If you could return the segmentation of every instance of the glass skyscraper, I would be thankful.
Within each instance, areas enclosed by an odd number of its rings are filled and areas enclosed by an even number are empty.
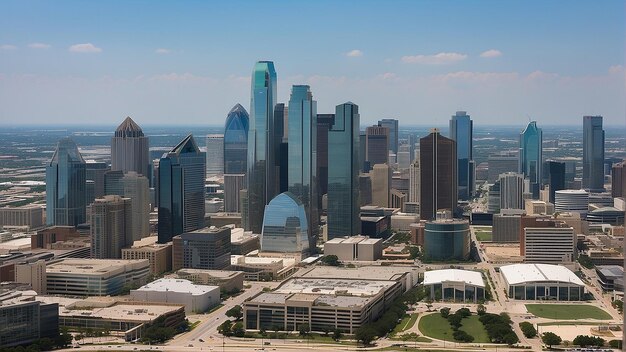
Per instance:
[[[224,135],[218,134],[211,134],[206,136],[206,173],[207,177],[222,175],[224,174]]]
[[[308,85],[293,85],[288,110],[288,190],[301,200],[304,205],[308,221],[309,236],[313,238],[317,236],[318,232],[317,180],[316,176],[317,165],[317,102],[312,99],[312,94]]]
[[[261,233],[264,210],[268,200],[273,198],[276,193],[276,183],[277,179],[275,157],[276,156],[274,134],[274,106],[276,105],[277,79],[273,61],[260,61],[255,64],[252,76],[251,93],[250,124],[248,133],[247,192],[247,206],[248,220],[244,222],[249,230],[256,234]]]
[[[261,237],[261,250],[267,252],[272,252],[295,253],[307,251],[309,247],[308,224],[304,205],[292,192],[284,192],[275,197],[265,208]]]
[[[456,144],[454,140],[445,137],[440,134],[439,130],[435,128],[431,130],[430,134],[420,139],[420,217],[424,220],[429,220],[434,219],[438,210],[445,209],[450,210],[453,214],[456,213],[458,196],[457,185],[457,169]]]
[[[244,107],[240,104],[236,104],[227,115],[224,132],[224,142],[223,146],[224,150],[224,174],[245,174],[247,167],[247,150],[248,142],[249,116]]]
[[[79,151],[77,146],[74,141],[69,138],[63,138],[59,142],[51,160],[46,167],[46,221],[48,225],[59,225],[76,226],[86,222],[86,164]]]
[[[532,120],[520,134],[519,147],[519,173],[522,173],[530,182],[531,192],[534,199],[538,199],[541,180],[542,178],[542,129],[537,127],[537,122]]]
[[[458,196],[458,200],[469,200],[472,196],[474,192],[474,172],[473,149],[473,122],[465,111],[458,111],[452,117],[449,123],[450,131],[450,138],[456,142],[457,150]]]
[[[333,124],[328,132],[328,191],[327,195],[328,203],[327,215],[328,239],[360,234],[361,230],[359,194],[359,173],[360,167],[359,163],[360,141],[360,118],[357,105],[349,102],[337,106]]]
[[[583,116],[583,175],[582,184],[583,188],[595,192],[600,192],[604,191],[604,155],[605,133],[602,124],[603,120],[602,116]]]
[[[188,136],[169,152],[163,155],[159,162],[159,178],[158,239],[158,243],[168,243],[174,236],[204,227],[205,203],[204,199],[205,163],[205,153],[200,151],[192,135]]]
[[[389,128],[389,151],[391,151],[395,154],[397,154],[399,150],[398,149],[398,144],[399,122],[397,119],[383,119],[378,121],[378,125]]]

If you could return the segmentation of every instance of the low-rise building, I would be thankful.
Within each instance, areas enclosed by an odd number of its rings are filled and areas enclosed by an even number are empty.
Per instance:
[[[295,265],[296,261],[294,258],[278,257],[265,257],[235,256],[234,254],[231,258],[231,269],[244,272],[245,280],[255,281],[266,280],[282,280],[294,273],[298,269]]]
[[[231,253],[231,229],[228,227],[217,228],[211,227],[184,233],[173,238],[173,245],[172,250],[173,262],[172,266],[175,271],[181,268],[216,269],[224,269],[228,267]]]
[[[624,270],[621,266],[617,265],[607,265],[603,266],[596,266],[595,269],[598,276],[598,282],[604,291],[624,291]]]
[[[47,304],[36,301],[32,298],[37,294],[33,291],[12,291],[0,293],[0,346],[4,348],[21,345],[27,345],[32,343],[39,338],[49,338],[53,339],[59,335],[59,326],[58,305],[53,303]]]
[[[18,207],[6,207],[0,208],[0,227],[6,227],[4,228],[15,227],[33,229],[41,227],[44,225],[43,220],[43,206],[31,204]]]
[[[547,300],[570,301],[579,301],[584,299],[585,285],[576,274],[564,266],[545,264],[513,264],[500,267],[500,271],[506,287],[506,291],[509,299],[524,300]]]
[[[130,294],[133,299],[137,301],[147,302],[180,304],[184,305],[186,313],[203,313],[220,303],[220,290],[218,286],[197,285],[188,280],[180,279],[163,278],[147,284],[135,290],[131,290]]]
[[[33,249],[38,248],[50,248],[50,245],[62,241],[67,241],[72,239],[76,239],[81,236],[74,226],[52,226],[39,231],[35,234],[31,236],[31,246]]]
[[[436,300],[460,302],[476,302],[485,300],[485,283],[481,273],[477,271],[462,270],[456,269],[445,269],[441,270],[425,271],[423,284],[431,299]]]
[[[250,231],[246,231],[242,228],[237,228],[232,225],[228,225],[227,227],[231,228],[231,255],[245,255],[253,251],[260,249],[260,240],[258,235],[254,234]]]
[[[230,292],[234,292],[243,290],[245,272],[239,271],[215,270],[195,269],[189,268],[187,269],[179,269],[176,274],[180,278],[189,280],[197,284],[219,286],[221,291]]]
[[[155,236],[150,236],[134,242],[133,247],[122,249],[122,259],[128,260],[147,259],[150,264],[150,272],[154,275],[158,275],[172,270],[172,243],[161,244],[157,243],[159,237]]]
[[[353,237],[335,238],[324,243],[324,255],[336,255],[340,261],[376,261],[382,257],[382,244],[383,240],[380,238],[371,238],[364,236],[351,236]]]

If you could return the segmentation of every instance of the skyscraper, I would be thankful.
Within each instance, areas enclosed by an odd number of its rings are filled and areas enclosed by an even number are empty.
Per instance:
[[[204,153],[200,151],[192,135],[189,135],[169,152],[163,155],[159,162],[159,198],[158,221],[158,243],[167,243],[175,236],[182,233],[192,231],[204,227],[205,201],[204,202],[205,157]]]
[[[48,225],[61,225],[76,226],[86,222],[86,164],[81,155],[75,142],[68,138],[63,138],[58,142],[57,147],[50,162],[46,167],[46,221]]]
[[[218,134],[210,134],[206,136],[206,176],[210,177],[224,174],[224,135]]]
[[[241,212],[239,192],[246,187],[247,153],[247,144],[249,124],[249,116],[246,110],[240,104],[236,104],[229,112],[226,119],[224,134],[224,212]]]
[[[308,220],[307,220],[305,207],[301,200],[291,192],[286,192],[280,194],[270,201],[265,210],[261,238],[261,251],[291,253],[304,252],[309,249]]]
[[[288,191],[289,187],[289,159],[288,136],[288,122],[289,108],[283,103],[276,103],[274,110],[274,127],[272,137],[274,141],[274,146],[272,149],[274,152],[274,174],[277,175],[276,180],[274,180],[273,188],[277,194]]]
[[[420,170],[419,157],[409,166],[409,196],[408,201],[414,203],[419,203],[420,199]]]
[[[454,140],[442,136],[437,128],[431,130],[429,135],[420,139],[420,178],[421,182],[420,207],[420,215],[421,219],[428,220],[434,219],[438,210],[443,209],[447,209],[456,212],[457,202],[457,178],[456,145]]]
[[[583,175],[582,184],[583,188],[595,192],[602,192],[604,189],[604,155],[605,133],[602,127],[602,116],[583,116]]]
[[[375,164],[373,168],[370,172],[372,191],[372,204],[381,207],[391,207],[391,195],[392,169],[386,164]]]
[[[389,151],[397,154],[399,150],[398,141],[399,121],[395,119],[383,119],[378,121],[379,126],[387,127],[389,130]]]
[[[86,204],[88,205],[92,203],[95,198],[101,198],[104,194],[104,174],[109,170],[109,166],[104,162],[99,162],[92,160],[86,160],[86,177],[87,185],[86,191],[87,197]]]
[[[123,198],[117,195],[107,195],[102,198],[97,198],[91,206],[91,224],[90,228],[91,236],[91,258],[102,259],[108,259],[121,258],[121,252],[122,248],[132,245],[133,241],[132,234],[132,217],[131,200],[128,198]]]
[[[457,150],[458,194],[459,200],[469,200],[472,196],[474,192],[474,172],[473,149],[473,122],[465,111],[458,111],[452,117],[449,123],[450,133],[450,138],[456,142]]]
[[[131,170],[122,177],[123,193],[123,197],[130,199],[131,217],[131,223],[130,236],[132,241],[139,240],[150,235],[149,223],[150,213],[150,197],[148,183],[149,183],[147,178]]]
[[[537,122],[532,120],[520,134],[519,145],[519,173],[522,173],[530,182],[531,192],[534,199],[538,199],[542,173],[542,156],[542,129],[537,127]]]
[[[611,177],[612,183],[612,197],[616,198],[617,197],[626,197],[626,160],[619,163],[614,164],[612,167],[612,179]]]
[[[328,176],[329,156],[328,152],[329,146],[329,131],[333,126],[335,118],[335,114],[317,114],[317,159],[316,163],[317,169],[316,173],[318,188],[318,208],[321,207],[321,197],[325,194],[327,194],[328,188]]]
[[[117,128],[114,136],[111,140],[111,170],[115,171],[120,170],[124,172],[133,171],[147,177],[149,176],[148,168],[150,163],[149,154],[149,139],[145,137],[141,128],[128,116]]]
[[[376,164],[387,164],[389,160],[389,146],[390,132],[389,128],[378,125],[366,127],[366,159],[369,163],[371,168]]]
[[[289,103],[288,124],[289,133],[288,148],[288,190],[301,200],[304,205],[308,222],[309,237],[317,237],[319,217],[318,213],[317,180],[316,176],[317,166],[317,102],[312,99],[312,94],[308,85],[293,85]]]
[[[543,170],[545,177],[543,182],[549,186],[549,201],[554,204],[555,200],[555,193],[556,191],[565,189],[565,171],[566,165],[564,162],[550,161],[546,161],[544,164]]]
[[[359,195],[359,171],[361,167],[359,163],[360,137],[360,118],[357,105],[349,102],[337,106],[333,124],[328,132],[328,150],[333,152],[328,153],[328,207],[327,214],[328,240],[337,237],[356,235],[361,232],[359,212],[360,208]]]
[[[274,149],[276,144],[274,138],[274,107],[276,103],[277,80],[273,62],[269,61],[260,61],[255,64],[252,76],[251,93],[250,124],[248,133],[247,192],[248,216],[247,229],[255,233],[261,233],[264,209],[269,200],[275,196],[276,192],[275,183],[277,179],[275,159],[276,152]]]
[[[524,178],[522,174],[514,173],[505,173],[500,175],[499,179],[500,191],[500,209],[524,209],[524,201],[523,197],[524,189]]]

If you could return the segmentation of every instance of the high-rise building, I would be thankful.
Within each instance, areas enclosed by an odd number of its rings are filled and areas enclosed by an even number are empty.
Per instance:
[[[274,149],[276,144],[274,139],[274,107],[276,103],[277,80],[273,62],[269,61],[260,61],[255,64],[252,76],[251,95],[250,122],[248,134],[247,189],[247,205],[248,220],[243,222],[247,225],[246,229],[256,233],[261,233],[263,217],[265,206],[276,194],[276,182],[278,178],[276,174],[275,159],[276,153]]]
[[[361,167],[359,163],[360,137],[360,118],[357,105],[349,102],[344,104],[337,105],[333,123],[328,132],[328,150],[333,151],[328,154],[328,208],[327,213],[328,239],[359,234],[361,230],[359,192],[355,191],[359,188],[359,171]]]
[[[518,155],[510,152],[508,153],[502,153],[489,155],[487,163],[488,165],[488,174],[487,181],[492,184],[497,181],[500,174],[508,172],[519,172],[519,162]]]
[[[577,238],[573,228],[562,224],[555,224],[548,227],[525,227],[523,230],[524,237],[523,239],[524,261],[528,263],[557,264],[572,263],[575,259]]]
[[[240,104],[236,104],[227,115],[224,134],[224,212],[241,212],[239,195],[241,190],[246,188],[247,154],[247,144],[249,124],[249,116],[246,110]]]
[[[408,201],[412,203],[419,203],[420,199],[420,170],[419,157],[409,166],[409,196]]]
[[[605,133],[602,126],[602,116],[583,116],[583,175],[582,184],[583,188],[595,192],[600,192],[604,191],[604,159]]]
[[[566,164],[563,162],[559,162],[551,160],[544,162],[543,171],[545,176],[543,183],[549,186],[549,202],[554,203],[555,201],[555,193],[556,191],[565,189],[565,174]]]
[[[500,208],[500,181],[498,178],[493,184],[488,186],[488,197],[487,212],[493,214],[499,213],[501,209]]]
[[[273,183],[270,187],[275,190],[275,194],[286,192],[289,188],[289,147],[288,143],[289,109],[284,103],[276,103],[274,110],[274,124],[272,136],[275,145],[270,149],[274,152],[274,174],[277,176]]]
[[[475,189],[474,182],[473,137],[473,122],[465,111],[458,111],[452,117],[449,123],[450,133],[450,138],[456,142],[457,149],[458,195],[458,199],[463,200],[467,200],[471,198]]]
[[[525,205],[523,196],[524,190],[524,178],[522,174],[514,173],[506,173],[500,175],[499,179],[500,189],[500,209],[524,209]]]
[[[373,168],[370,172],[372,191],[372,200],[371,204],[381,207],[391,207],[391,195],[392,169],[386,164],[375,164]]]
[[[133,171],[147,177],[149,176],[148,168],[150,163],[149,154],[149,138],[145,137],[141,128],[128,116],[117,128],[114,136],[111,140],[111,170],[116,171],[120,170],[124,172]]]
[[[398,154],[399,148],[398,142],[399,140],[398,136],[399,130],[399,121],[396,119],[383,119],[378,121],[379,126],[387,127],[389,130],[389,151],[395,153],[393,154]]]
[[[183,233],[173,238],[172,255],[173,265],[173,270],[184,268],[209,269],[214,270],[224,269],[230,266],[231,244],[231,229],[227,227],[219,228],[204,228],[193,231]]]
[[[447,209],[456,213],[458,191],[457,193],[456,150],[456,145],[454,140],[442,136],[437,128],[431,130],[429,135],[420,139],[420,186],[421,190],[420,199],[420,217],[425,220],[429,220],[434,218],[438,210]]]
[[[210,134],[206,136],[206,176],[210,177],[224,174],[224,135],[220,134]]]
[[[612,197],[616,198],[617,197],[626,197],[626,159],[625,161],[613,165],[612,168],[611,178],[612,182]]]
[[[116,195],[131,199],[132,218],[131,233],[132,240],[138,240],[149,235],[150,196],[147,178],[133,171],[124,174],[121,170],[117,171],[109,171],[104,174],[105,191],[105,195]]]
[[[377,164],[387,164],[389,161],[389,146],[390,132],[389,128],[378,125],[366,127],[366,161],[369,162],[370,168]]]
[[[293,253],[301,253],[306,252],[309,248],[308,222],[305,207],[303,203],[297,196],[290,192],[286,192],[280,194],[270,201],[265,210],[263,225],[261,236],[261,251],[268,252]]]
[[[192,231],[204,227],[205,203],[204,199],[205,163],[205,154],[201,152],[192,135],[189,135],[169,152],[163,155],[159,162],[159,179],[158,243],[167,243],[175,236],[182,233]]]
[[[519,172],[529,179],[531,188],[530,190],[534,199],[538,199],[540,186],[542,175],[542,165],[543,161],[542,146],[542,129],[537,127],[536,121],[531,121],[524,130],[520,133],[519,146]]]
[[[410,146],[407,144],[403,144],[399,145],[399,150],[397,154],[396,153],[398,169],[402,171],[409,169],[411,162],[412,156],[411,158]]]
[[[122,248],[132,245],[133,241],[131,230],[132,226],[132,215],[131,200],[128,198],[123,198],[117,195],[107,195],[102,198],[96,199],[91,206],[91,222],[90,226],[91,244],[91,258],[102,259],[112,259],[121,258],[121,252]]]
[[[86,204],[88,205],[92,203],[95,198],[101,198],[104,194],[104,174],[109,170],[109,166],[104,162],[99,162],[92,160],[86,160],[86,179],[87,183],[86,188],[86,198],[87,196]]]
[[[424,255],[427,259],[436,261],[447,260],[465,260],[469,259],[470,253],[470,241],[471,243],[469,224],[468,220],[454,219],[439,219],[425,222],[424,239]],[[423,154],[423,149],[420,150]]]
[[[241,208],[240,191],[245,189],[246,178],[246,174],[224,174],[224,212],[231,213],[238,213],[242,212]]]
[[[288,122],[289,135],[288,144],[288,190],[296,196],[304,205],[307,217],[309,238],[314,238],[318,235],[319,218],[318,211],[317,180],[316,176],[317,168],[317,102],[312,99],[312,94],[308,85],[293,85],[289,103]]]
[[[329,131],[333,126],[335,118],[335,114],[317,114],[317,159],[316,163],[317,169],[316,173],[318,188],[318,208],[321,208],[321,197],[328,192],[328,178],[329,156],[328,152],[329,148]]]
[[[367,147],[366,149],[367,143],[367,136],[365,131],[360,131],[359,136],[359,166],[360,172],[367,173],[370,169],[370,165],[368,161],[367,163],[367,152],[366,154]]]
[[[51,160],[46,167],[46,223],[49,225],[63,225],[76,226],[86,222],[86,164],[81,155],[75,142],[68,138],[63,138],[59,142]]]

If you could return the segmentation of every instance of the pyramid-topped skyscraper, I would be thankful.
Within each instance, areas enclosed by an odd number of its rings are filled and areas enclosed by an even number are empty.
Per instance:
[[[138,124],[134,122],[132,118],[128,117],[117,127],[114,136],[111,141],[111,171],[122,171],[125,173],[132,171],[147,177],[149,176],[148,171],[150,161],[149,158],[149,139],[144,134]]]

